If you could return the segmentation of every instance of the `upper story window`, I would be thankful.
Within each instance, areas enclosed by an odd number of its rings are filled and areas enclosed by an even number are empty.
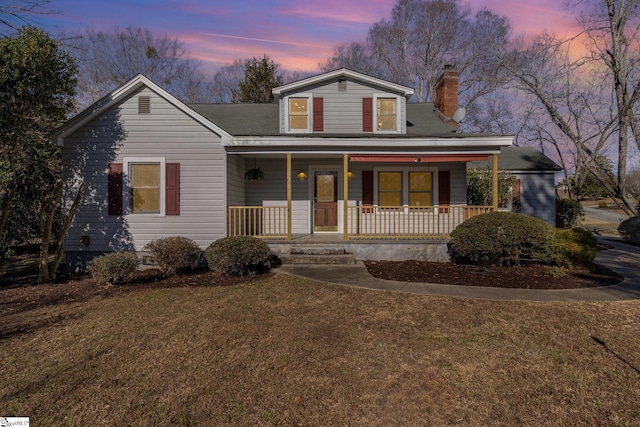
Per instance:
[[[377,131],[396,131],[397,129],[396,125],[397,121],[396,113],[396,108],[397,100],[394,98],[377,98]]]
[[[290,97],[288,100],[288,107],[289,129],[291,131],[309,131],[309,97]]]

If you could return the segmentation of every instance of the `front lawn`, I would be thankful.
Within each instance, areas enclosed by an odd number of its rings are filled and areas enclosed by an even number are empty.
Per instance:
[[[0,290],[0,416],[29,416],[32,426],[68,425],[75,426],[126,425],[158,426],[189,425],[383,425],[551,425],[636,425],[640,417],[640,302],[570,303],[497,302],[370,291],[322,284],[274,273],[257,280],[207,286],[169,287],[144,285],[144,290],[98,292],[90,298],[66,298],[28,305],[9,297],[15,289]],[[72,293],[74,282],[53,285],[52,291]]]

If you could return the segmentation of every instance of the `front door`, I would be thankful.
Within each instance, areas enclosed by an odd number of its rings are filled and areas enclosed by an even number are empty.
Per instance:
[[[338,178],[338,171],[314,171],[314,231],[338,231],[338,204],[337,200]]]

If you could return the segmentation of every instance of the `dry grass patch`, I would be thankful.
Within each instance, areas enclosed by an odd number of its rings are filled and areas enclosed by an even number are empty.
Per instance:
[[[37,326],[2,338],[3,356],[0,360],[0,407],[3,413],[31,417],[32,425],[154,425],[408,425],[637,425],[640,418],[640,348],[638,334],[640,303],[545,303],[480,301],[379,292],[320,284],[284,275],[273,275],[262,281],[223,287],[153,289],[105,298],[34,308],[22,313],[8,313],[0,322],[0,328],[38,319]]]

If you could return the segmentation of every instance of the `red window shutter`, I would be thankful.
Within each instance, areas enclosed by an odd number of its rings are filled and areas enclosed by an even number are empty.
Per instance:
[[[122,215],[123,207],[122,197],[123,195],[123,186],[122,163],[109,163],[108,168],[108,215],[112,216],[115,215]]]
[[[373,206],[374,202],[374,189],[373,182],[374,178],[373,171],[362,171],[362,206]],[[367,213],[372,211],[372,209],[363,209],[363,213]]]
[[[165,211],[166,215],[180,215],[180,163],[166,163],[166,174],[165,193],[166,191],[165,204],[166,207]]]
[[[363,132],[373,132],[373,98],[363,98]]]
[[[450,208],[444,208],[441,206],[449,206],[451,197],[450,196],[450,171],[439,171],[438,175],[439,205],[442,207],[439,209],[441,213],[448,213]]]
[[[313,132],[323,132],[323,98],[319,97],[317,98],[313,98]]]

